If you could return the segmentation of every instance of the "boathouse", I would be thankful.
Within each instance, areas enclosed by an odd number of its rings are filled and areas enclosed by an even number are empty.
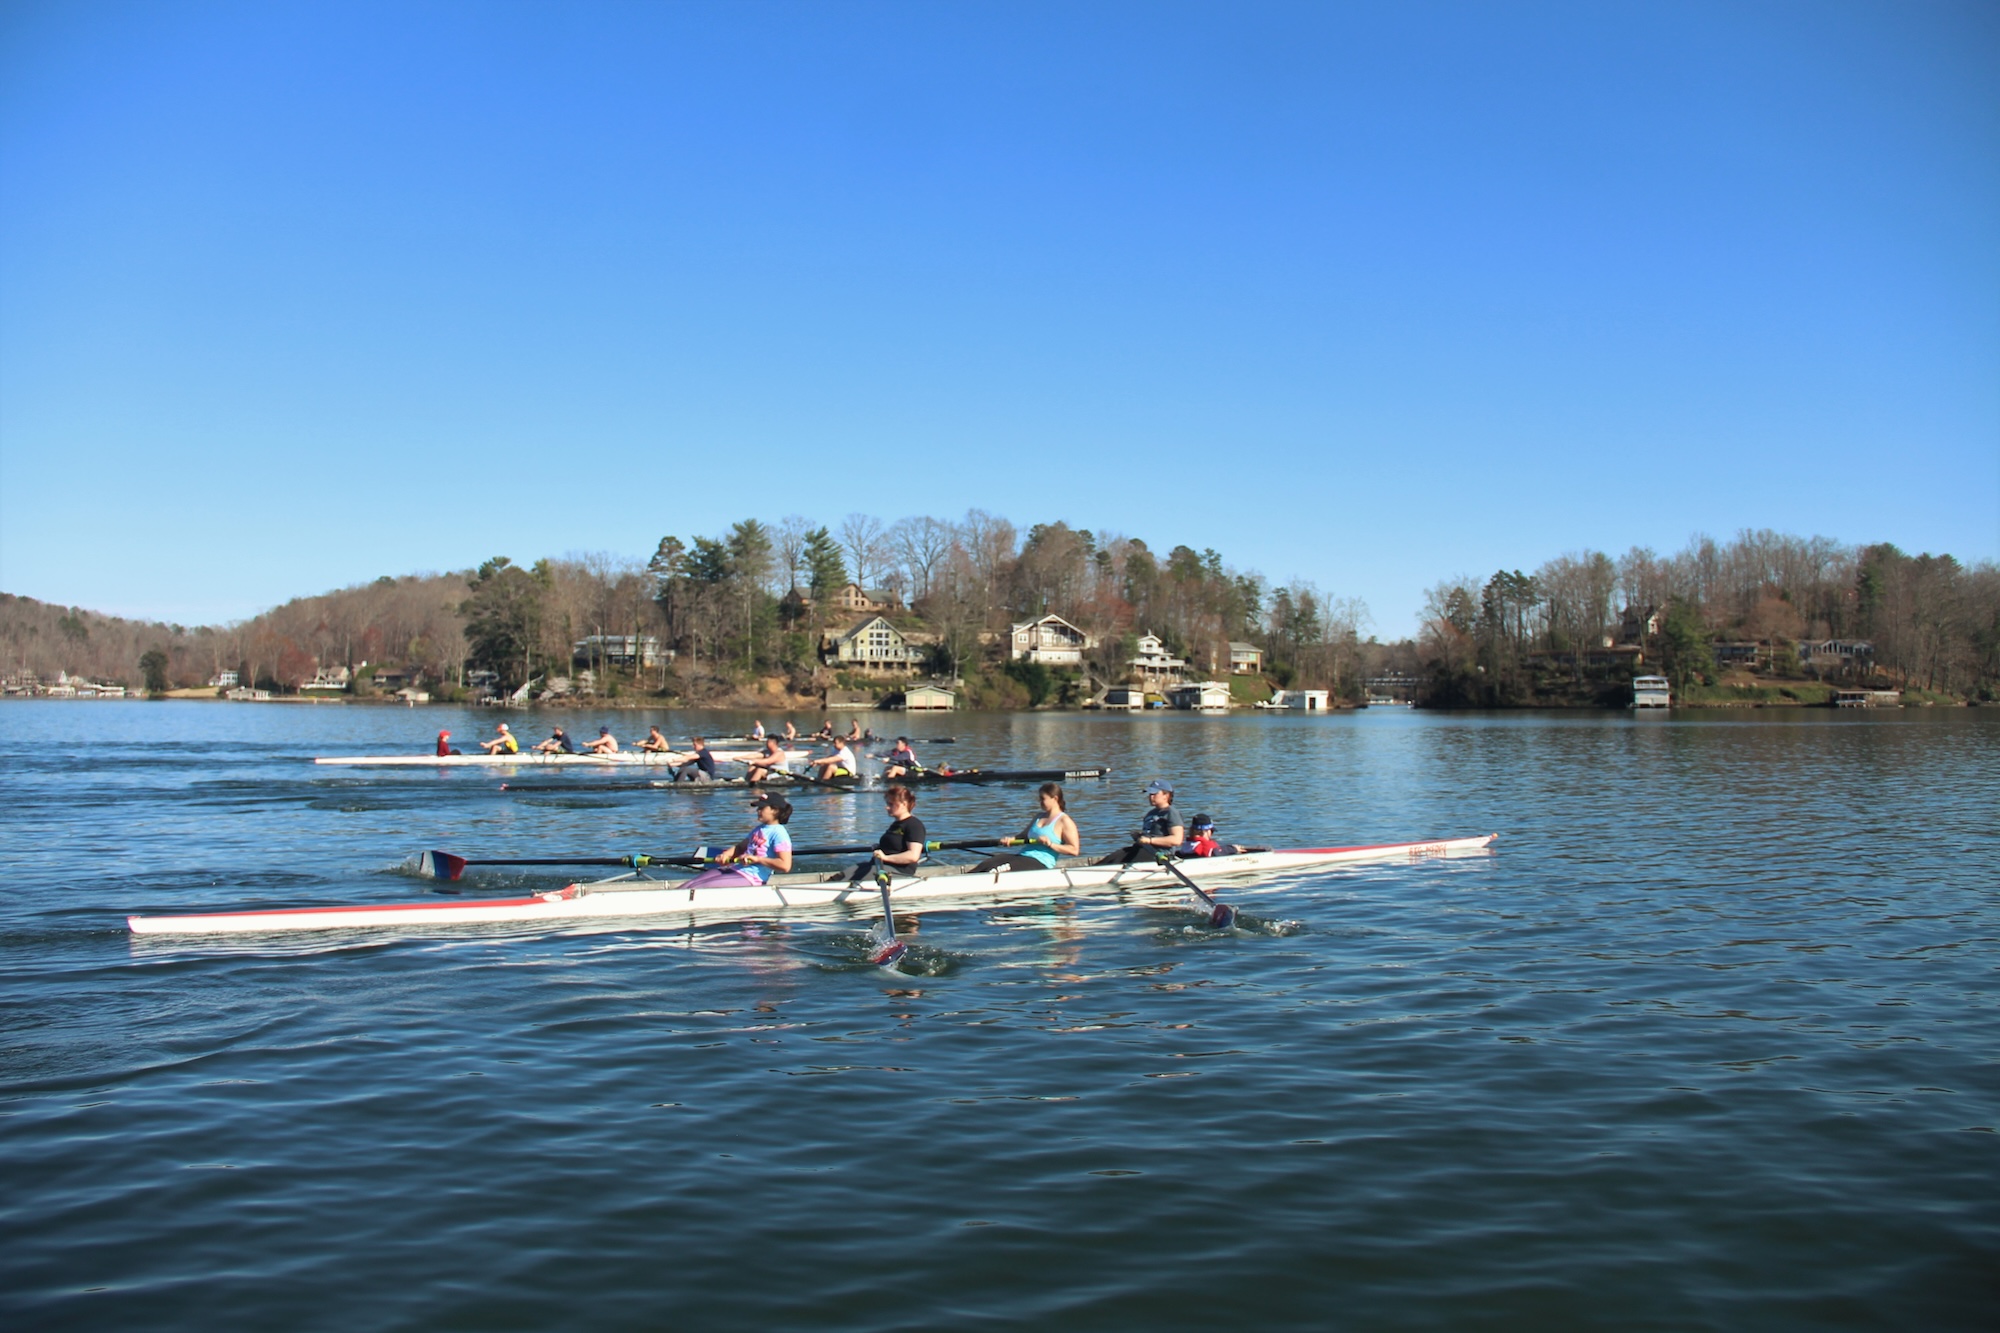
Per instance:
[[[955,709],[955,695],[953,691],[943,686],[932,684],[910,686],[905,692],[905,708],[909,711],[949,711]]]

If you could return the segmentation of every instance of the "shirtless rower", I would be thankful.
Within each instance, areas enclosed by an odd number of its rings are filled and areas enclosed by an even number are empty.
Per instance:
[[[656,725],[649,727],[649,735],[638,744],[637,748],[642,751],[654,753],[668,752],[672,750],[672,745],[664,736]]]
[[[614,754],[619,752],[619,743],[608,727],[601,726],[598,737],[582,746],[584,752],[594,754]]]
[[[774,775],[790,776],[790,758],[785,749],[776,738],[767,736],[764,742],[764,749],[758,757],[751,761],[747,774],[748,780],[753,784],[764,781]]]

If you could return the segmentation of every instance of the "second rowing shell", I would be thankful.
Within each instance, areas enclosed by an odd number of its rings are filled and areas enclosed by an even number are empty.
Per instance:
[[[744,778],[691,781],[516,783],[503,783],[500,790],[508,792],[583,794],[606,792],[659,790],[688,791],[783,788],[803,790],[816,789],[842,791],[875,790],[891,781],[912,786],[963,783],[975,784],[1049,782],[1106,778],[1111,772],[1109,765],[1066,769],[921,771],[890,780],[860,779],[809,779],[780,774],[754,783]]]
[[[416,755],[315,757],[313,761],[317,765],[388,767],[561,767],[610,768],[684,764],[695,758],[692,751],[626,751],[606,754],[539,753],[526,751],[510,755]],[[710,750],[718,763],[747,762],[762,757],[762,750]],[[794,749],[784,752],[791,763],[803,762],[810,757],[810,750]]]

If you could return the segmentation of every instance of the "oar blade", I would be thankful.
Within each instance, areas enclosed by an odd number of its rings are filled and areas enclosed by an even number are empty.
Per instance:
[[[1209,924],[1211,928],[1218,930],[1228,930],[1234,927],[1237,917],[1236,909],[1228,904],[1217,902],[1210,915]]]
[[[420,854],[417,871],[420,877],[450,881],[459,881],[467,864],[466,859],[441,850],[431,850]]]

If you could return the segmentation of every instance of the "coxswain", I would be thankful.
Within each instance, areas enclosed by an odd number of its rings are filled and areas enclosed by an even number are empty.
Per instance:
[[[672,781],[714,782],[717,776],[714,754],[707,748],[704,737],[696,736],[692,738],[693,757],[671,771]]]
[[[761,782],[775,775],[790,776],[790,756],[776,738],[767,736],[762,753],[750,763],[747,776],[751,784]]]
[[[457,756],[461,754],[460,750],[449,745],[449,741],[451,734],[449,730],[439,730],[435,755],[439,757]]]
[[[781,797],[759,796],[756,803],[758,826],[735,847],[725,850],[718,859],[722,865],[698,874],[680,885],[687,889],[715,886],[757,886],[767,883],[773,871],[784,873],[792,869],[792,843],[786,824],[792,812],[790,804]]]
[[[885,806],[891,822],[880,838],[871,858],[857,865],[849,875],[849,882],[857,882],[883,871],[894,875],[913,876],[925,853],[927,834],[924,824],[914,816],[915,795],[907,788],[899,784],[888,787],[884,792]]]
[[[1020,852],[995,854],[974,866],[974,872],[1056,869],[1058,856],[1080,855],[1080,835],[1076,824],[1066,811],[1066,800],[1060,783],[1048,782],[1039,787],[1037,795],[1040,812],[1017,837],[1001,839],[1002,848],[1020,847]]]
[[[576,746],[561,727],[555,727],[548,739],[534,747],[534,752],[552,754],[558,753],[571,754],[577,753]]]
[[[1096,864],[1128,864],[1136,860],[1150,859],[1176,851],[1186,840],[1186,831],[1173,805],[1174,789],[1168,781],[1155,780],[1144,788],[1148,806],[1140,829],[1133,834],[1131,844],[1099,859]]]
[[[879,757],[885,764],[884,777],[891,780],[900,778],[912,772],[922,772],[922,767],[914,753],[908,738],[899,736],[889,754]]]
[[[1212,817],[1204,813],[1197,813],[1188,824],[1188,839],[1176,850],[1176,856],[1184,858],[1203,858],[1221,855],[1236,855],[1245,853],[1248,849],[1240,845],[1219,842],[1216,838],[1216,826]]]
[[[511,755],[520,753],[519,741],[512,734],[507,724],[503,722],[497,725],[495,739],[480,744],[488,755],[506,754]]]
[[[648,736],[638,744],[637,748],[642,751],[654,753],[670,752],[672,748],[671,744],[656,725],[649,727]]]
[[[619,743],[608,727],[601,726],[598,737],[586,743],[583,748],[585,752],[593,754],[614,754],[619,752]]]
[[[821,781],[839,778],[853,778],[858,776],[859,766],[846,740],[836,740],[833,753],[828,756],[809,760],[809,766],[819,769],[818,777]]]

